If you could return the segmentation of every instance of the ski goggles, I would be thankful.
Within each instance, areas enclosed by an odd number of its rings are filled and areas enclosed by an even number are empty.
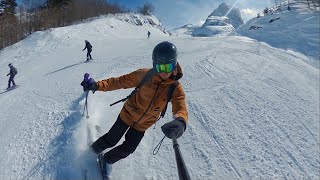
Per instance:
[[[175,63],[170,63],[172,64],[157,64],[155,65],[156,69],[157,72],[159,73],[163,72],[167,73],[171,73],[174,69],[175,67]]]

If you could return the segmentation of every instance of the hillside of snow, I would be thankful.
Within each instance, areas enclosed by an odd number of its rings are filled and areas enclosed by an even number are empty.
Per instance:
[[[194,29],[199,27],[199,26],[191,24],[187,24],[181,27],[177,28],[176,28],[170,31],[173,36],[191,36],[193,31],[194,31]]]
[[[290,5],[292,11],[288,11],[285,7],[282,11],[272,11],[266,15],[259,18],[254,18],[250,20],[242,26],[241,26],[236,30],[238,34],[249,37],[256,40],[268,43],[271,46],[287,50],[287,51],[296,52],[303,54],[309,57],[309,60],[306,62],[320,69],[320,12],[308,10],[304,5],[299,3],[295,3]]]
[[[183,157],[192,179],[196,180],[229,179],[318,179],[320,175],[320,164],[319,89],[320,85],[319,70],[307,63],[310,59],[293,50],[289,51],[273,47],[265,43],[241,36],[210,37],[206,38],[168,36],[162,29],[149,23],[136,24],[136,19],[145,19],[139,15],[124,14],[112,16],[102,17],[77,25],[52,29],[36,33],[17,43],[0,51],[0,102],[1,106],[0,111],[0,180],[15,179],[31,180],[48,179],[101,179],[96,166],[95,157],[87,153],[88,143],[95,140],[108,131],[115,121],[122,107],[121,103],[111,107],[110,104],[127,96],[133,89],[91,93],[88,97],[88,106],[89,118],[82,116],[86,96],[80,85],[84,73],[88,72],[96,80],[119,76],[141,68],[152,68],[151,56],[153,48],[160,42],[167,40],[173,42],[177,47],[179,53],[178,60],[184,71],[184,75],[181,81],[185,91],[189,114],[189,123],[183,136],[178,140]],[[179,179],[171,140],[165,139],[157,155],[151,154],[163,136],[160,126],[173,119],[169,107],[165,117],[147,131],[142,141],[134,153],[113,165],[112,180],[168,180]],[[15,80],[20,87],[6,92],[8,67],[10,62],[19,70]],[[85,38],[93,45],[92,61],[84,64],[86,53],[82,51]],[[147,39],[147,31],[151,31],[151,38]]]

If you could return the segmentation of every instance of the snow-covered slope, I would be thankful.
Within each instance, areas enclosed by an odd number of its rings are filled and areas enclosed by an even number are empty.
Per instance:
[[[121,104],[110,107],[109,104],[126,97],[132,89],[107,92],[90,93],[88,101],[90,119],[82,117],[84,97],[80,83],[85,72],[89,72],[96,80],[117,76],[142,68],[152,66],[151,54],[154,46],[165,39],[176,44],[179,52],[179,61],[184,71],[184,76],[181,81],[185,89],[189,113],[189,124],[184,134],[179,140],[180,148],[192,179],[206,180],[217,179],[316,179],[320,177],[319,136],[319,70],[307,64],[308,58],[292,51],[285,51],[245,37],[233,36],[204,38],[167,36],[159,29],[147,24],[139,26],[120,20],[118,16],[102,17],[87,23],[35,33],[24,40],[0,51],[0,87],[5,88],[7,82],[8,62],[19,68],[16,82],[21,87],[8,92],[0,90],[0,145],[0,179],[84,179],[84,169],[88,170],[87,179],[99,179],[94,158],[86,153],[87,141],[96,139],[107,132],[114,122],[121,108]],[[171,120],[170,107],[166,116],[154,127],[147,131],[143,140],[134,153],[125,159],[113,164],[113,180],[131,180],[150,179],[165,180],[178,179],[178,175],[171,140],[165,139],[158,154],[152,155],[153,150],[163,136],[160,128],[162,124]],[[85,52],[81,52],[86,38],[93,46],[93,61],[84,64]],[[148,40],[146,33],[149,29],[152,34]],[[99,133],[96,128],[96,124],[102,128]]]
[[[184,35],[191,36],[191,35],[195,28],[198,28],[199,26],[191,24],[187,24],[179,28],[176,28],[171,31],[170,31],[173,36],[177,36]]]
[[[256,40],[265,42],[269,44],[274,47],[281,48],[286,50],[298,52],[310,57],[310,61],[306,61],[319,69],[320,57],[320,15],[319,11],[314,12],[306,9],[306,5],[300,4],[290,4],[291,11],[286,10],[284,7],[282,11],[273,11],[266,15],[259,18],[254,18],[249,21],[244,25],[237,29],[237,33],[244,36],[247,36]]]

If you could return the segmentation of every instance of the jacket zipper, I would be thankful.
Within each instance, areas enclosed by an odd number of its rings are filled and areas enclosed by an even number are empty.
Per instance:
[[[153,96],[152,100],[150,102],[148,107],[144,113],[136,123],[135,121],[132,127],[134,127],[134,125],[140,121],[141,121],[141,120],[148,111],[156,95],[160,85],[162,82],[162,80],[159,84],[158,82],[157,88],[154,95]]]

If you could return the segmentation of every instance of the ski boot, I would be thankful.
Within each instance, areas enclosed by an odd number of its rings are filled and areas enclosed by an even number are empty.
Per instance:
[[[105,161],[104,154],[99,154],[98,157],[98,161],[100,166],[101,174],[103,178],[103,180],[111,180],[110,175],[111,177],[112,165],[113,164],[109,164],[106,160]]]

